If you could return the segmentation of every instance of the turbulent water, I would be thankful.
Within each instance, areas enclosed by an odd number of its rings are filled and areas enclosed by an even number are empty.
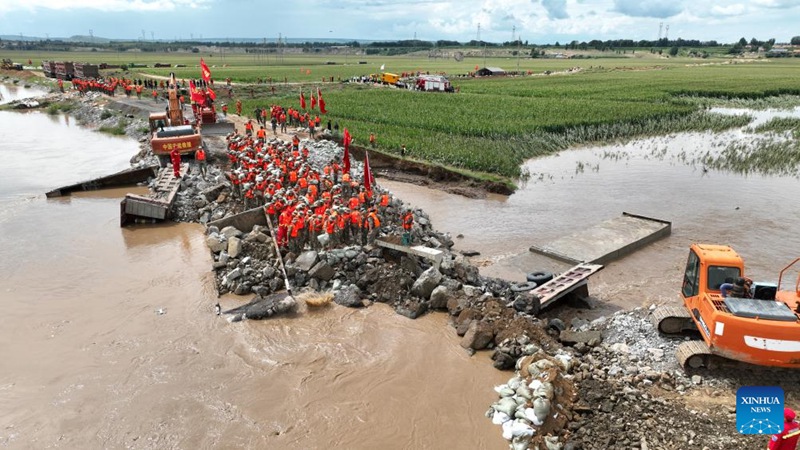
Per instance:
[[[118,227],[119,201],[132,188],[83,193],[48,201],[43,195],[47,190],[127,167],[129,158],[138,151],[137,143],[84,130],[67,117],[4,112],[0,114],[0,286],[0,448],[158,448],[392,449],[507,448],[498,431],[482,414],[496,397],[491,388],[509,376],[493,369],[486,355],[466,356],[444,314],[431,314],[412,322],[380,304],[360,311],[335,306],[321,311],[300,310],[295,317],[231,324],[212,314],[217,299],[209,272],[211,263],[200,225],[180,224],[126,228]],[[695,134],[636,141],[626,145],[579,149],[526,163],[534,177],[513,196],[474,200],[378,179],[402,198],[427,210],[438,229],[464,235],[456,247],[480,250],[484,274],[520,278],[530,269],[561,267],[527,252],[527,248],[628,211],[673,221],[673,235],[608,266],[590,282],[590,290],[611,308],[675,300],[688,245],[695,241],[730,244],[743,255],[754,278],[774,279],[782,266],[798,255],[800,240],[796,233],[798,180],[709,172],[681,163],[679,154],[719,148],[719,142],[743,137],[742,130],[719,135]],[[25,89],[0,87],[4,101],[33,93]],[[231,307],[243,300],[225,296],[222,306]]]

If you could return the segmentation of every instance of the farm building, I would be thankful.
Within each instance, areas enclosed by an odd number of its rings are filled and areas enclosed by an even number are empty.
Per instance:
[[[478,76],[491,76],[506,75],[506,71],[504,69],[497,67],[486,67],[478,69],[475,74]]]

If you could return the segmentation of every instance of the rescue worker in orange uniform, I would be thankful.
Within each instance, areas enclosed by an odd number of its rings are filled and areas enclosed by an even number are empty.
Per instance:
[[[402,244],[407,246],[411,244],[411,231],[413,227],[413,213],[410,208],[406,208],[401,217],[401,221],[404,232],[402,238]]]
[[[795,420],[796,416],[795,412],[790,408],[784,408],[784,427],[782,432],[772,436],[768,445],[768,450],[796,450],[798,441],[800,438],[800,424]]]
[[[205,179],[207,172],[206,153],[201,146],[195,153],[195,158],[199,166],[200,171],[203,178]]]

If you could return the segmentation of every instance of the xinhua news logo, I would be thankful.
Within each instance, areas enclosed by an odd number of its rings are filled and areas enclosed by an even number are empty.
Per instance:
[[[767,435],[781,432],[783,427],[784,393],[783,388],[772,386],[746,386],[738,389],[736,411],[738,432],[742,434],[762,434]]]

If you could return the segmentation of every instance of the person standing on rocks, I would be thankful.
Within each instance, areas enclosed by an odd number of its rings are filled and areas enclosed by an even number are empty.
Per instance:
[[[240,116],[241,116],[242,108],[242,103],[240,99],[239,98],[236,102],[236,107],[237,115]]]
[[[411,237],[411,231],[413,227],[413,223],[414,221],[413,217],[413,213],[410,208],[406,208],[401,218],[402,225],[404,230],[402,237],[402,245],[409,246],[412,240]]]
[[[207,172],[206,154],[203,148],[201,146],[195,153],[195,158],[199,166],[200,172],[204,180],[206,178]]]
[[[175,178],[180,178],[180,172],[181,156],[179,151],[177,147],[170,152],[170,156],[173,170],[173,174]]]
[[[772,436],[768,445],[768,450],[796,450],[798,441],[800,438],[800,424],[795,420],[796,416],[795,412],[790,408],[784,408],[784,427],[782,432]]]

